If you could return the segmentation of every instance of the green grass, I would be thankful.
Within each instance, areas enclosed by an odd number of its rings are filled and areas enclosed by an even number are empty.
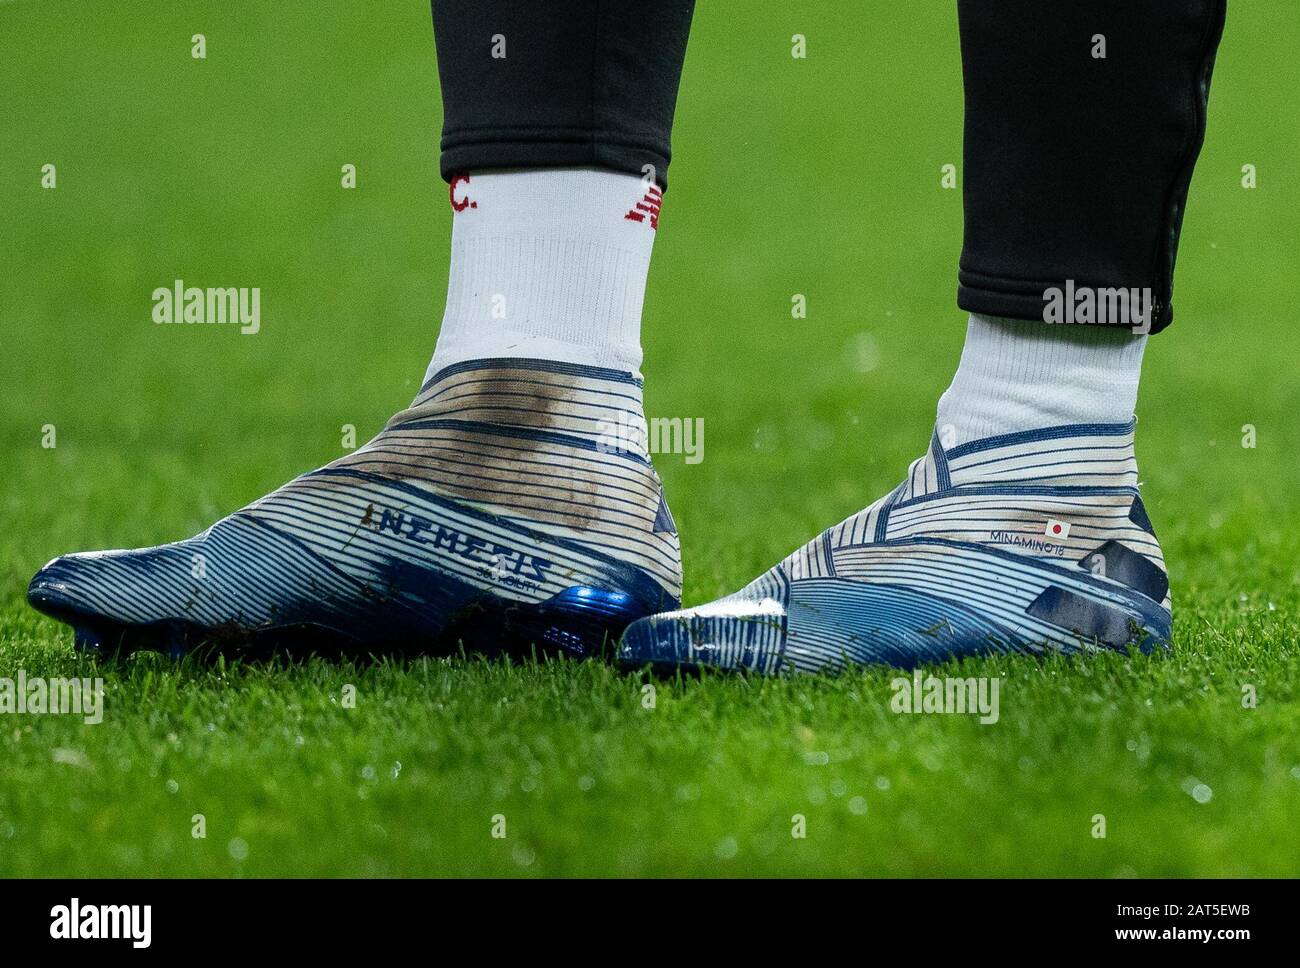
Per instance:
[[[654,709],[643,708],[642,680],[591,662],[511,665],[462,658],[404,663],[178,666],[151,655],[100,665],[72,653],[70,632],[26,608],[24,585],[45,559],[72,549],[144,545],[181,537],[339,452],[343,423],[364,438],[411,398],[433,344],[444,291],[450,216],[435,164],[440,111],[427,5],[286,2],[98,5],[23,0],[0,4],[0,380],[6,403],[0,415],[0,675],[102,675],[107,681],[105,722],[91,727],[72,717],[0,716],[0,875],[419,874],[1294,875],[1300,795],[1300,490],[1295,279],[1300,276],[1296,46],[1300,23],[1283,0],[1258,0],[1231,10],[1180,254],[1176,326],[1150,346],[1139,413],[1145,500],[1166,548],[1176,604],[1172,656],[972,660],[947,671],[1002,677],[1000,722],[891,714],[888,669],[778,683],[737,677],[658,682]],[[689,603],[735,589],[814,534],[891,488],[923,446],[963,336],[953,296],[961,227],[960,193],[939,188],[940,165],[960,162],[960,73],[953,11],[948,4],[791,5],[773,2],[698,11],[681,95],[672,183],[661,223],[646,310],[647,392],[651,415],[706,418],[705,461],[659,460],[683,541]],[[179,276],[198,285],[261,286],[263,332],[153,325],[149,293]],[[808,60],[789,58],[792,33],[808,35]],[[190,59],[190,35],[207,34],[208,59]],[[358,166],[359,188],[339,188],[342,164]],[[807,295],[808,319],[790,318],[791,294]],[[45,163],[58,165],[58,189],[39,187]],[[1239,186],[1245,163],[1258,167],[1258,189]],[[793,815],[807,817],[807,838],[790,837]],[[207,838],[191,837],[193,814],[206,816]],[[341,707],[343,685],[356,685],[357,708]],[[507,838],[489,836],[495,814],[506,816]],[[43,425],[56,426],[57,447],[41,448]],[[1090,836],[1096,813],[1106,815],[1107,838]],[[1243,425],[1256,427],[1257,447],[1241,447]],[[1206,803],[1187,792],[1196,781],[1213,790]]]

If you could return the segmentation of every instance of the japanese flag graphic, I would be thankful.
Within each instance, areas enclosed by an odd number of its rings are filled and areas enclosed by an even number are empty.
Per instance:
[[[1070,528],[1070,523],[1052,518],[1048,518],[1046,524],[1044,534],[1047,539],[1058,542],[1063,542],[1068,539]]]

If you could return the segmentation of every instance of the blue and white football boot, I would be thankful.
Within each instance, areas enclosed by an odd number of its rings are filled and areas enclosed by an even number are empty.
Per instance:
[[[1139,497],[1132,423],[1064,426],[987,438],[945,449],[935,435],[928,454],[912,464],[908,478],[888,496],[827,531],[737,593],[704,605],[641,619],[627,628],[618,653],[629,666],[710,667],[766,673],[836,671],[852,664],[880,663],[904,667],[974,654],[1167,647],[1171,618],[1168,582],[1161,549]]]
[[[496,359],[450,366],[429,379],[412,404],[364,447],[284,486],[190,539],[149,549],[68,554],[49,563],[33,578],[27,595],[32,606],[73,626],[80,647],[113,651],[155,647],[178,655],[201,643],[336,645],[416,651],[454,649],[458,643],[492,652],[536,646],[582,657],[597,652],[633,619],[680,604],[681,574],[678,536],[645,447],[641,381],[629,373],[547,361]]]

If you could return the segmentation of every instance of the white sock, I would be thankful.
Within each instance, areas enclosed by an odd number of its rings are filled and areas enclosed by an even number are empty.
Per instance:
[[[586,168],[582,169],[538,169],[480,172],[458,178],[450,187],[454,214],[447,304],[439,337],[425,380],[446,366],[467,360],[507,357],[558,360],[638,373],[642,358],[640,327],[643,298],[659,210],[660,189],[633,175]]]
[[[1070,424],[1128,422],[1134,414],[1142,359],[1147,337],[1119,327],[1060,325],[971,314],[958,370],[951,385],[939,400],[936,427],[946,448],[993,435]]]

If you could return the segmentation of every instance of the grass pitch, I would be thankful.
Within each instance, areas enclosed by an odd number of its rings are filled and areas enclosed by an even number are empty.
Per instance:
[[[0,875],[815,874],[862,875],[1295,875],[1300,841],[1300,507],[1298,354],[1300,82],[1291,62],[1300,20],[1283,0],[1260,0],[1231,9],[1181,248],[1175,328],[1151,343],[1139,411],[1144,499],[1166,548],[1176,605],[1172,656],[971,660],[933,673],[1002,676],[1000,720],[892,714],[889,669],[776,682],[734,677],[652,682],[592,663],[507,664],[460,658],[367,664],[177,665],[149,655],[101,665],[72,653],[70,631],[26,608],[25,582],[46,559],[65,551],[174,541],[340,452],[344,424],[364,440],[413,395],[433,344],[445,286],[450,214],[435,163],[440,110],[428,8],[422,3],[142,3],[120,7],[24,0],[0,4],[0,379],[6,401],[0,416],[0,676],[101,676],[107,681],[103,724],[61,716],[0,715]],[[895,484],[927,442],[936,400],[957,362],[964,326],[953,300],[961,226],[960,192],[940,188],[941,165],[961,163],[960,67],[951,5],[763,4],[699,9],[681,93],[672,184],[661,222],[646,311],[647,401],[651,416],[705,418],[705,460],[658,459],[683,540],[689,603],[732,590]],[[149,294],[179,278],[192,285],[261,287],[263,330],[154,325]],[[807,59],[790,57],[792,34],[807,36]],[[340,188],[342,165],[356,165],[357,188]],[[207,59],[191,58],[193,34],[206,35]],[[791,318],[793,295],[806,296],[807,318]],[[1256,166],[1258,188],[1242,188],[1245,164]],[[55,165],[57,188],[41,188],[45,164]]]

